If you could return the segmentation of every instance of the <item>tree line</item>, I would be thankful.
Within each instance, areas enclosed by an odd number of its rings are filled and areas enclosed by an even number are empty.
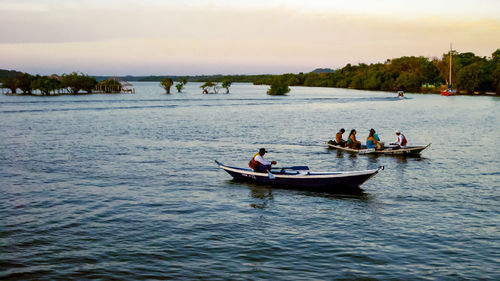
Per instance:
[[[367,64],[361,63],[357,65],[348,64],[342,68],[334,70],[328,69],[320,69],[307,73],[273,75],[269,74],[253,75],[219,75],[177,76],[141,76],[137,77],[125,76],[125,80],[130,79],[137,81],[161,81],[167,77],[175,81],[183,79],[190,82],[220,82],[227,80],[234,82],[248,82],[258,85],[268,85],[277,84],[293,86],[327,87],[346,88],[365,90],[398,91],[399,90],[415,92],[438,92],[449,83],[449,71],[450,53],[445,53],[441,59],[411,56],[389,59],[382,63]],[[490,58],[477,56],[471,52],[460,53],[456,51],[452,51],[452,87],[462,93],[489,92],[500,94],[500,49],[497,49]]]
[[[180,92],[187,81],[192,82],[249,82],[257,85],[264,84],[268,85],[277,84],[281,85],[272,91],[282,92],[287,90],[286,86],[334,87],[367,90],[395,91],[400,90],[414,92],[439,92],[443,86],[448,84],[450,53],[445,53],[441,59],[435,58],[408,56],[387,60],[383,63],[348,65],[333,71],[315,71],[307,73],[272,75],[268,74],[256,75],[209,75],[187,76],[125,76],[120,78],[126,81],[163,81],[166,77],[173,81],[181,82],[175,86]],[[489,57],[480,57],[470,52],[461,53],[452,51],[452,86],[461,93],[490,92],[500,93],[500,49],[498,49]],[[4,79],[3,88],[20,89],[25,94],[37,89],[46,94],[54,93],[62,89],[69,89],[69,93],[77,93],[82,90],[90,93],[100,80],[110,80],[109,77],[97,76],[93,77],[76,73],[66,74],[61,77],[45,76],[34,76],[24,73],[20,74],[9,71],[2,74],[11,78]]]
[[[448,84],[450,54],[444,54],[442,59],[419,57],[404,57],[388,60],[383,63],[353,65],[349,64],[330,73],[311,73],[287,74],[279,75],[291,86],[331,87],[370,90],[395,91],[399,90],[415,92],[439,92],[442,86]],[[462,93],[487,92],[494,92],[500,95],[500,49],[497,49],[490,58],[476,56],[471,52],[464,53],[452,52],[452,87]],[[270,84],[273,80],[273,76],[254,81],[254,84]]]
[[[33,75],[26,73],[17,73],[4,78],[1,87],[7,89],[9,89],[11,94],[17,94],[19,89],[23,95],[31,95],[38,91],[43,95],[76,94],[88,94],[96,91],[108,93],[116,93],[121,91],[122,89],[120,82],[114,79],[108,79],[98,82],[95,78],[82,73],[73,72],[69,74],[63,74],[62,76],[54,75],[49,76]]]

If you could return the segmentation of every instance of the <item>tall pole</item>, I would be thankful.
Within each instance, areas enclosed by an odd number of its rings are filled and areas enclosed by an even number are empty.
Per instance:
[[[449,72],[449,83],[451,88],[452,82],[452,43],[450,43],[450,59],[449,57],[450,61],[449,66],[450,67]]]

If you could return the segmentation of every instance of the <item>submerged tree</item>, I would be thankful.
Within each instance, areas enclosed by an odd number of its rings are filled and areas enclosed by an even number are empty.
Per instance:
[[[57,79],[52,77],[46,76],[36,76],[34,80],[32,81],[31,86],[34,90],[38,90],[44,95],[49,95],[57,90],[62,88],[63,86],[61,82]]]
[[[176,84],[175,85],[175,86],[179,94],[181,92],[184,86],[184,84],[180,82]]]
[[[12,94],[16,94],[17,88],[18,90],[18,82],[17,77],[13,77],[5,80],[2,84],[2,88],[5,88],[10,89]]]
[[[229,94],[229,87],[231,86],[232,82],[228,79],[224,79],[222,82],[222,88],[225,88],[226,89],[226,93]]]
[[[168,78],[164,78],[161,82],[160,85],[166,90],[167,94],[170,94],[170,89],[171,87],[174,83],[172,79],[167,77]]]
[[[87,92],[87,93],[91,93],[93,88],[97,85],[97,81],[96,79],[82,73],[72,72],[74,73],[68,74],[63,74],[61,81],[63,85],[63,87],[68,88],[69,88],[72,94],[78,94],[80,90],[83,90]]]
[[[207,81],[201,86],[203,94],[217,94],[217,83],[214,83],[210,81]],[[210,91],[211,90],[213,91]]]
[[[23,91],[23,94],[28,94],[28,95],[32,94],[33,87],[32,89],[31,83],[34,81],[35,77],[27,73],[23,73],[16,78],[17,80],[17,87]]]
[[[268,95],[286,95],[290,90],[288,82],[282,77],[280,76],[276,76],[272,81],[270,87],[267,92]]]
[[[187,84],[187,79],[183,78],[181,79],[180,79],[178,83],[175,86],[179,94],[180,92],[181,94],[182,89],[183,89],[185,84]]]

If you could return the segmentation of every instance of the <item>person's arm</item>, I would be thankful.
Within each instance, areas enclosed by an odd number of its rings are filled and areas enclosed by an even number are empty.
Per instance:
[[[263,165],[270,165],[273,163],[271,162],[270,162],[264,159],[261,155],[257,155],[254,159],[256,159],[254,160],[262,164]]]

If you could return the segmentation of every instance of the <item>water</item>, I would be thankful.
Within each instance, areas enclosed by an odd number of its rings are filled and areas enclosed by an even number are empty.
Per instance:
[[[234,83],[230,95],[201,95],[200,83],[187,83],[185,93],[165,95],[157,83],[135,83],[136,95],[108,95],[37,97],[0,96],[0,278],[28,280],[81,279],[119,279],[124,280],[163,279],[318,280],[368,278],[379,279],[489,279],[500,280],[500,169],[498,153],[500,99],[493,97],[443,97],[436,95],[406,94],[407,99],[399,100],[391,93],[319,88],[293,88],[288,97],[272,97],[265,94],[268,87]],[[214,159],[231,165],[244,167],[260,146],[270,151],[266,156],[282,165],[308,165],[313,171],[356,170],[371,169],[383,165],[387,168],[363,185],[361,194],[334,194],[272,188],[233,182],[230,176],[215,166]],[[341,127],[358,129],[358,138],[364,142],[370,128],[375,128],[385,143],[395,141],[394,129],[401,129],[411,144],[433,144],[418,158],[356,156],[327,149],[325,144]]]

